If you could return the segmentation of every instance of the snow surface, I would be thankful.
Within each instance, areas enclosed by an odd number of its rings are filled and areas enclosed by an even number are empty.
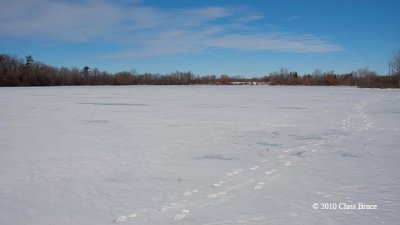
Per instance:
[[[224,225],[239,224],[398,224],[400,217],[400,146],[400,92],[396,90],[384,90],[332,87],[174,86],[139,86],[107,87],[50,87],[0,88],[0,225],[75,225],[150,224],[154,225],[183,224]],[[313,203],[373,204],[378,206],[376,210],[331,210],[313,209]]]

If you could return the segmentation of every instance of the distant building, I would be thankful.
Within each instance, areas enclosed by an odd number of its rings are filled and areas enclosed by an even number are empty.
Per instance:
[[[236,82],[231,82],[228,84],[235,85],[275,85],[275,83],[271,82],[265,82],[249,81],[234,81]]]

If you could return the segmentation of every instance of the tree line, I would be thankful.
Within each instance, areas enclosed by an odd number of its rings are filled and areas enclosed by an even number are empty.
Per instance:
[[[70,68],[62,67],[59,68],[35,61],[32,56],[27,56],[23,59],[13,56],[5,54],[0,54],[0,86],[60,86],[83,85],[210,85],[255,84],[284,85],[303,85],[334,86],[338,85],[364,87],[371,88],[400,88],[400,50],[389,64],[389,75],[379,75],[375,72],[365,68],[345,74],[338,74],[333,71],[324,72],[317,70],[310,74],[298,75],[298,73],[284,68],[280,70],[261,77],[247,78],[239,76],[219,75],[207,75],[203,76],[195,75],[191,72],[175,72],[167,74],[150,73],[138,74],[134,72],[126,72],[110,73],[86,66],[82,69],[75,67]]]

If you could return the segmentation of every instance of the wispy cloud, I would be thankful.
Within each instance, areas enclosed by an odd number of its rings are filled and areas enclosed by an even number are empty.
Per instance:
[[[104,1],[97,1],[99,2],[89,1],[78,2],[70,1],[32,0],[22,0],[8,1],[0,0],[1,5],[5,6],[0,8],[0,28],[2,32],[1,36],[12,36],[33,39],[72,42],[83,42],[102,35],[107,32],[107,29],[120,22],[124,17],[120,14],[122,8]]]
[[[308,35],[291,33],[278,33],[261,33],[245,35],[230,35],[208,40],[211,47],[212,46],[222,48],[237,49],[245,51],[250,51],[273,50],[278,51],[301,52],[305,52],[316,53],[338,51],[342,50],[342,47],[330,43],[312,35]]]
[[[86,0],[82,1],[50,0],[0,0],[1,7],[0,12],[0,37],[15,37],[54,42],[89,42],[93,40],[100,40],[126,46],[127,51],[110,53],[108,57],[144,57],[198,52],[213,48],[235,49],[241,51],[266,51],[270,50],[279,51],[306,52],[325,52],[340,51],[341,47],[314,35],[285,32],[268,32],[256,23],[261,21],[265,24],[263,15],[255,10],[244,7],[229,7],[225,8],[212,6],[208,7],[165,10],[161,8],[143,6],[137,1]]]

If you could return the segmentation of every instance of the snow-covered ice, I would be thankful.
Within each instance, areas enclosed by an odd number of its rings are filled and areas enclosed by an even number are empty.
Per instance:
[[[335,87],[206,86],[132,86],[92,87],[44,87],[0,88],[0,225],[54,225],[171,224],[199,224],[203,225],[256,224],[397,224],[400,219],[400,137],[400,91]],[[343,209],[357,203],[376,205],[377,209]],[[337,209],[321,209],[325,203]],[[320,209],[313,209],[315,202]]]

